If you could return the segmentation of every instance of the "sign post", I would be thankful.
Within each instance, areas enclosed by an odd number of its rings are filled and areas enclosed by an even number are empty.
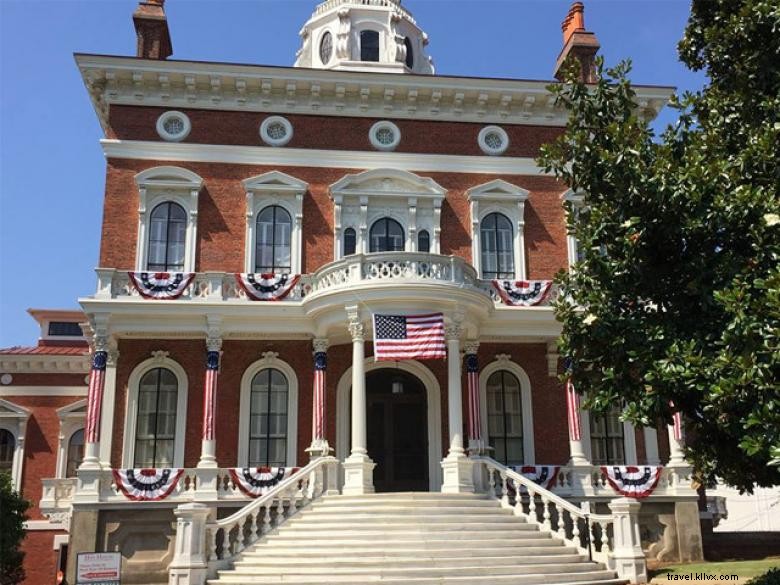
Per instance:
[[[121,559],[121,554],[117,552],[109,552],[107,553],[79,553],[77,556],[76,579],[76,585],[120,585]]]

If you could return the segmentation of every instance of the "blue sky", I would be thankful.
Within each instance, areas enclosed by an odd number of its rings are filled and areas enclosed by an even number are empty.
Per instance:
[[[130,0],[0,0],[0,347],[35,343],[38,327],[26,313],[27,308],[75,308],[77,298],[94,293],[104,186],[105,162],[98,141],[103,136],[72,56],[74,52],[134,55],[136,42],[131,17],[137,2]],[[429,49],[439,74],[549,79],[561,45],[560,23],[568,10],[569,0],[404,0],[404,4],[431,38]],[[166,8],[174,47],[174,58],[279,65],[291,65],[298,46],[298,32],[317,3],[313,0],[168,0]],[[631,57],[635,66],[631,77],[636,83],[678,86],[680,90],[700,87],[704,77],[690,72],[677,60],[676,45],[681,36],[690,10],[688,0],[586,0],[586,26],[598,35],[607,64]],[[658,124],[674,121],[672,112],[663,112]]]

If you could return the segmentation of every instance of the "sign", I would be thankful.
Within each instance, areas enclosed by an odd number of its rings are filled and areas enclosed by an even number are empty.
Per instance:
[[[120,585],[121,554],[117,552],[111,552],[107,553],[79,553],[77,556],[76,579],[76,585]]]

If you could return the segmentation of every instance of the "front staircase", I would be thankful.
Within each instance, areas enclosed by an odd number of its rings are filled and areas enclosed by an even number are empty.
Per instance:
[[[476,494],[395,493],[358,496],[323,496],[262,537],[235,557],[232,568],[219,571],[217,578],[207,581],[212,585],[248,585],[256,583],[289,583],[301,585],[317,585],[325,583],[367,583],[380,582],[384,585],[511,584],[535,585],[584,584],[614,585],[625,583],[602,564],[587,560],[588,556],[501,504],[499,500]]]

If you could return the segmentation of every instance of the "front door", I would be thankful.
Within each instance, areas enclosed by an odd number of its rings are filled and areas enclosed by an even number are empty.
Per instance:
[[[428,469],[427,422],[427,404],[425,387],[417,378],[408,373],[395,369],[382,369],[369,372],[366,377],[367,407],[367,452],[377,465],[374,471],[374,484],[377,492],[411,491],[427,491],[429,487]]]

